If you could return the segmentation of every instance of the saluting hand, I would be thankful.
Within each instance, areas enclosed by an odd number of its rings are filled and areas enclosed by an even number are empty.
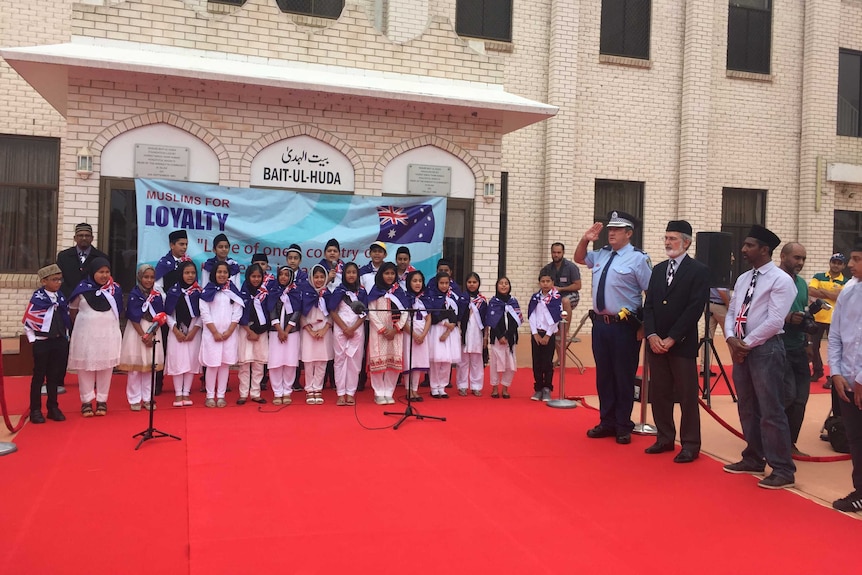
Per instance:
[[[591,242],[598,241],[600,232],[603,228],[603,224],[600,222],[596,222],[585,232],[583,238]]]

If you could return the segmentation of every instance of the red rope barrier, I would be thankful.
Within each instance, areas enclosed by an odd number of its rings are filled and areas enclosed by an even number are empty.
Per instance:
[[[850,454],[843,454],[834,456],[819,456],[797,455],[792,456],[793,460],[811,462],[833,462],[851,460]],[[737,430],[715,413],[700,397],[698,400],[702,408],[710,415],[721,425],[740,439],[745,439],[743,433]]]
[[[0,343],[0,411],[2,411],[4,421],[7,428],[11,433],[17,433],[22,428],[29,416],[29,414],[22,416],[17,426],[13,426],[10,419],[6,403],[4,381],[4,374],[2,358],[2,343]]]
[[[582,406],[588,409],[598,411],[598,409],[588,404],[583,396],[566,396],[565,399],[579,402]]]

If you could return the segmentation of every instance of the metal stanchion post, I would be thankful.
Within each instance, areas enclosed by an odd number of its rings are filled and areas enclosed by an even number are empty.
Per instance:
[[[547,405],[552,408],[569,409],[578,407],[578,402],[565,398],[565,374],[566,360],[567,328],[567,312],[563,311],[558,332],[563,335],[560,338],[560,346],[558,351],[560,376],[559,377],[559,399],[548,401]]]
[[[634,424],[633,433],[640,435],[657,435],[657,431],[656,427],[646,422],[647,410],[649,399],[649,374],[646,342],[644,342],[643,360],[642,381],[640,391],[640,400],[641,404],[640,415],[640,423]]]

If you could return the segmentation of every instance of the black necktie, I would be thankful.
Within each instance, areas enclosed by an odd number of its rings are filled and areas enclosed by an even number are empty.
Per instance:
[[[667,273],[667,286],[671,285],[674,277],[675,269],[675,264],[676,264],[675,260],[670,260]]]
[[[606,280],[609,268],[610,268],[614,259],[618,254],[614,251],[608,261],[603,270],[599,281],[596,302],[596,307],[599,312],[603,311],[605,308],[605,292],[604,294]]]

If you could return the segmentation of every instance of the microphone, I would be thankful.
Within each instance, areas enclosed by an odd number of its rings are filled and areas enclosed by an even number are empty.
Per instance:
[[[167,319],[167,315],[163,312],[158,312],[153,318],[153,322],[144,335],[148,336],[153,335],[160,327],[166,323]]]

